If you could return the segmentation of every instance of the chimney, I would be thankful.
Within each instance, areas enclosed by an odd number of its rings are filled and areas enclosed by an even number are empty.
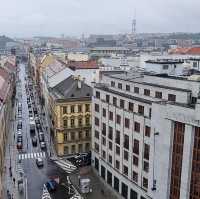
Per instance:
[[[77,85],[78,89],[81,89],[82,83],[80,79],[77,80]]]

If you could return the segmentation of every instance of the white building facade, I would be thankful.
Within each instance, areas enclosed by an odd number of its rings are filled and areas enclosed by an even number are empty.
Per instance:
[[[198,181],[200,174],[200,143],[200,100],[198,98],[200,82],[170,76],[135,74],[119,74],[117,75],[105,75],[102,79],[102,83],[98,84],[94,87],[93,108],[92,151],[92,160],[94,168],[100,177],[117,193],[119,198],[136,199],[147,199],[151,198],[156,199],[200,199],[200,182]]]

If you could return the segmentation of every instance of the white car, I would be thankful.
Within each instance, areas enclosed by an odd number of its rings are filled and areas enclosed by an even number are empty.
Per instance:
[[[36,161],[36,165],[39,167],[43,167],[44,165],[44,163],[42,159],[41,158],[37,158]]]

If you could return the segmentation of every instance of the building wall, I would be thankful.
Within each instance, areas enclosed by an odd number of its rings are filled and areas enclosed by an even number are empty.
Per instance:
[[[175,198],[180,199],[188,199],[190,194],[195,199],[200,199],[199,195],[193,196],[198,192],[199,184],[195,180],[200,174],[198,167],[199,161],[197,160],[198,148],[198,130],[194,134],[194,129],[200,128],[200,120],[197,112],[200,113],[199,99],[195,106],[187,106],[188,96],[184,91],[168,90],[162,89],[164,97],[166,93],[174,92],[177,97],[177,102],[181,101],[186,103],[186,106],[179,103],[168,103],[165,98],[160,100],[161,102],[154,100],[153,95],[147,97],[142,94],[139,96],[133,92],[128,91],[129,95],[122,95],[126,93],[125,85],[129,83],[128,81],[123,81],[122,89],[118,89],[110,86],[110,82],[114,79],[109,77],[103,82],[107,83],[107,87],[105,86],[96,85],[94,89],[94,94],[92,102],[92,112],[94,113],[92,118],[92,153],[93,165],[100,177],[120,195],[129,199],[133,199],[133,192],[138,196],[134,198],[148,199],[146,198],[163,199]],[[135,149],[135,140],[139,141],[139,154]],[[147,144],[149,147],[149,159],[145,154]],[[136,123],[140,123],[140,131],[136,130]],[[139,106],[143,106],[145,111],[141,114]],[[120,144],[118,144],[117,137],[119,131],[120,133]],[[120,100],[124,100],[124,106],[120,106]],[[146,131],[147,126],[151,128],[148,135]],[[120,117],[121,122],[119,125],[116,119]],[[129,137],[128,146],[128,150],[126,141],[127,136]],[[133,109],[130,110],[130,103],[133,103]],[[180,123],[185,128],[178,128]],[[187,82],[194,85],[198,82]],[[138,180],[134,180],[137,172]],[[147,85],[141,84],[141,89]],[[127,119],[130,123],[127,129]],[[114,183],[114,181],[119,182],[119,186]],[[148,186],[144,183],[148,180]],[[130,89],[134,86],[130,84]],[[114,103],[114,97],[117,102]],[[196,144],[193,143],[196,138]],[[172,84],[170,79],[167,80]],[[117,78],[114,82],[118,82]],[[115,90],[114,94],[111,90]],[[151,90],[156,89],[152,87]],[[193,96],[192,88],[191,92]]]
[[[91,139],[91,101],[87,100],[89,101],[79,101],[56,103],[54,107],[54,114],[52,114],[54,125],[55,141],[57,152],[59,156],[75,154],[81,152],[88,152],[90,151]],[[79,110],[79,107],[81,107],[81,110]]]

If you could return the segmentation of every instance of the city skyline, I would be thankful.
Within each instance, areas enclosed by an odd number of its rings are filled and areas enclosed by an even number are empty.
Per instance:
[[[105,33],[109,34],[118,33],[130,33],[132,20],[136,15],[137,25],[137,32],[199,32],[198,24],[199,24],[198,20],[200,16],[198,9],[200,2],[196,0],[189,1],[183,0],[174,1],[170,0],[166,2],[155,0],[150,2],[146,0],[141,0],[140,2],[128,0],[122,1],[117,1],[111,0],[108,2],[104,0],[102,1],[95,1],[87,0],[83,2],[79,0],[73,1],[72,0],[66,1],[62,0],[56,1],[51,1],[43,0],[42,2],[32,0],[28,1],[23,0],[19,2],[15,0],[11,1],[9,0],[2,3],[2,10],[0,14],[0,24],[1,28],[0,35],[4,34],[13,37],[28,37],[41,35],[42,36],[59,36],[62,34],[72,36],[80,36],[83,32],[85,35],[94,34],[100,34]]]

